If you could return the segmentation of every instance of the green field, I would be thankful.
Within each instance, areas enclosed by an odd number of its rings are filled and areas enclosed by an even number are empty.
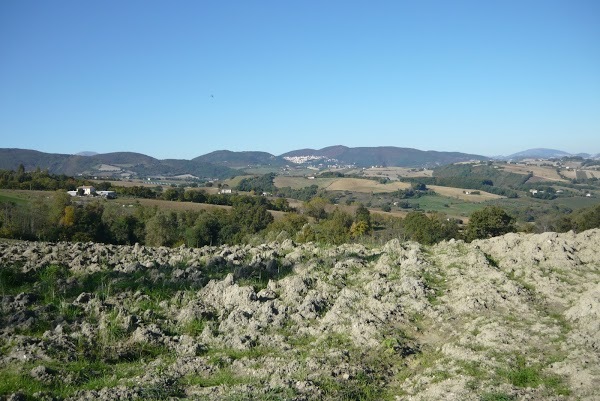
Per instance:
[[[470,215],[473,211],[481,209],[487,205],[487,202],[476,203],[463,201],[459,199],[436,195],[426,195],[419,198],[404,200],[411,205],[418,205],[420,209],[429,212],[441,212],[453,216],[461,216],[466,217]]]
[[[582,197],[570,197],[568,198],[558,198],[550,202],[553,204],[560,204],[570,208],[574,210],[582,208],[594,206],[600,203],[600,199],[596,198]]]
[[[0,192],[0,202],[11,202],[17,204],[23,205],[29,203],[32,199],[44,196],[48,197],[52,195],[54,191],[36,191],[14,190],[10,190],[2,189]]]
[[[11,202],[15,203],[20,204],[26,203],[27,201],[19,197],[12,196],[1,193],[0,194],[0,203],[7,202]]]
[[[253,175],[262,175],[272,173],[276,173],[280,171],[280,167],[275,167],[265,166],[263,167],[254,167],[242,168],[239,170],[243,170],[246,174]]]

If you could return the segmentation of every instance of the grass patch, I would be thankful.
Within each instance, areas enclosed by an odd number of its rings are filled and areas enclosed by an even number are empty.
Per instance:
[[[107,387],[114,387],[138,376],[145,372],[145,365],[139,362],[131,363],[109,364],[101,362],[79,361],[62,363],[43,363],[54,372],[48,382],[41,382],[32,378],[30,371],[39,364],[28,363],[19,369],[13,366],[8,366],[0,369],[0,396],[18,392],[22,392],[27,399],[36,399],[32,396],[37,392],[49,392],[60,398],[72,396],[79,390],[97,390]]]
[[[0,192],[0,203],[13,203],[19,205],[24,205],[28,203],[30,202],[21,196],[17,196],[18,194],[13,192],[1,191]]]
[[[486,253],[484,253],[484,256],[488,262],[490,266],[497,268],[499,267],[497,260],[496,260],[490,255]]]
[[[561,377],[553,374],[547,374],[543,372],[543,365],[538,363],[527,363],[526,359],[521,355],[517,355],[515,360],[508,369],[500,369],[497,374],[506,380],[515,387],[524,388],[536,388],[542,385],[551,393],[558,395],[568,395],[572,392]]]
[[[26,274],[21,271],[21,267],[16,265],[0,266],[0,293],[3,296],[18,294],[32,282],[31,278]]]
[[[425,285],[429,291],[427,291],[427,298],[431,305],[436,305],[440,303],[439,298],[444,294],[447,287],[444,276],[435,274],[428,270],[424,270],[421,276],[423,280]]]
[[[231,369],[227,367],[223,367],[213,374],[208,376],[196,375],[191,374],[184,377],[181,381],[182,384],[188,386],[210,387],[221,386],[225,386],[229,387],[242,384],[248,384],[257,381],[257,379],[252,377],[238,375]]]
[[[511,401],[516,400],[516,396],[510,395],[505,393],[497,392],[489,392],[481,395],[479,399],[481,401]]]
[[[383,387],[379,384],[381,378],[376,373],[365,371],[359,372],[355,377],[350,377],[349,380],[337,380],[331,377],[326,377],[319,380],[316,383],[323,393],[325,399],[346,400],[380,400],[384,399]]]
[[[13,367],[6,367],[4,368],[0,368],[0,396],[15,393],[20,391],[30,398],[32,397],[35,392],[47,390],[48,385],[32,380],[32,379],[28,372],[21,371]]]
[[[181,332],[190,336],[195,337],[201,334],[206,326],[207,321],[203,319],[198,319],[196,318],[184,324],[181,328]]]

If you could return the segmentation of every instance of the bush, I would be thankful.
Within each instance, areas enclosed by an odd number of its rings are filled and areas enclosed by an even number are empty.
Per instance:
[[[501,235],[515,231],[514,218],[506,213],[502,208],[495,206],[488,206],[483,209],[476,211],[471,215],[469,223],[466,230],[466,238],[469,242],[475,239],[482,239]]]

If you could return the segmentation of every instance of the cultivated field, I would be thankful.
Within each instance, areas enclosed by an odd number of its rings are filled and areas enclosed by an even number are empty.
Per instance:
[[[583,174],[585,174],[585,178],[589,179],[592,178],[599,178],[600,180],[600,171],[590,170],[586,170],[564,169],[560,171],[563,175],[570,179],[580,179]]]
[[[127,187],[136,187],[134,186],[150,187],[152,188],[157,187],[157,184],[153,184],[146,180],[132,180],[122,181],[102,180],[92,180],[92,183],[96,183],[96,184],[104,182],[109,182],[112,186]]]
[[[189,210],[193,211],[221,209],[230,210],[231,206],[186,202],[170,201],[154,199],[144,199],[118,198],[112,202],[120,201],[125,205],[130,204],[134,202],[138,202],[142,205],[151,207],[155,206],[162,210],[185,211]],[[283,217],[285,213],[277,211],[269,211],[273,216],[276,219]]]
[[[449,240],[430,247],[394,239],[378,246],[354,244],[326,247],[312,243],[296,244],[289,240],[252,246],[228,245],[198,248],[180,247],[119,246],[88,243],[0,241],[0,278],[2,297],[0,312],[0,400],[178,400],[351,400],[578,401],[598,401],[599,368],[600,273],[597,252],[600,247],[600,229],[578,233],[511,234],[470,243]]]
[[[37,198],[49,198],[54,195],[54,191],[28,190],[22,190],[0,189],[0,202],[4,202],[4,201],[16,203],[25,203]]]
[[[298,189],[313,185],[318,185],[318,187],[329,191],[349,191],[362,193],[393,192],[402,189],[410,188],[410,184],[401,182],[392,182],[385,185],[373,180],[356,178],[317,178],[310,180],[303,177],[281,177],[279,176],[275,178],[275,186],[280,187],[290,187],[294,189]]]
[[[253,175],[241,175],[233,178],[227,179],[220,181],[220,183],[224,185],[228,185],[231,189],[237,186],[242,180],[243,179],[248,178],[252,178],[255,176]]]
[[[532,172],[534,178],[538,177],[546,181],[566,181],[558,175],[555,167],[547,166],[525,165],[506,164],[501,166],[506,170],[504,171],[520,174],[526,175]]]
[[[484,202],[489,200],[500,199],[505,197],[498,195],[483,191],[477,191],[481,193],[477,195],[471,194],[468,195],[464,192],[475,192],[471,189],[466,189],[450,187],[439,186],[433,185],[426,186],[440,195],[459,199],[470,202],[477,202],[475,203]]]
[[[387,167],[385,168],[370,168],[363,171],[363,174],[368,177],[386,177],[391,180],[397,180],[400,178],[412,178],[427,177],[431,177],[433,173],[433,170],[423,170],[411,168],[395,167]]]
[[[97,166],[97,170],[102,171],[119,171],[122,169],[119,167],[107,164],[101,164],[98,168]]]
[[[309,179],[305,177],[291,176],[276,176],[274,180],[274,185],[279,188],[287,187],[291,187],[293,189],[299,189],[307,187],[312,185],[316,185],[320,188],[323,188],[331,184],[331,183],[338,178],[321,178]]]
[[[232,208],[230,206],[206,204],[202,203],[183,202],[154,199],[130,198],[123,198],[125,197],[112,200],[112,202],[121,203],[125,206],[136,203],[149,207],[156,207],[161,210],[184,211],[192,211],[222,209],[228,210]]]

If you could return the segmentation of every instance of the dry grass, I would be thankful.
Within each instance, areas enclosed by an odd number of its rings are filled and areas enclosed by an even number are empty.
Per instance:
[[[538,177],[544,180],[549,181],[559,181],[564,182],[565,180],[560,177],[556,171],[556,167],[545,166],[525,165],[521,165],[507,164],[503,166],[505,171],[511,172],[513,173],[526,175],[532,172],[534,177]]]
[[[112,201],[122,203],[126,205],[138,202],[143,206],[150,207],[156,207],[162,210],[177,211],[189,211],[212,210],[219,209],[230,210],[231,206],[186,202],[170,201],[154,199],[131,199],[121,198]],[[278,211],[268,211],[273,215],[275,219],[281,219],[286,213]]]
[[[157,184],[152,184],[147,181],[141,180],[113,181],[109,180],[105,180],[99,179],[101,180],[92,180],[92,182],[98,184],[96,183],[109,182],[112,186],[119,187],[134,187],[136,186],[149,187],[153,188],[157,186]]]
[[[125,205],[137,203],[147,207],[156,207],[162,210],[183,211],[191,210],[192,211],[206,210],[223,209],[228,210],[232,208],[229,206],[217,205],[198,203],[186,202],[170,201],[155,199],[129,198],[117,198],[111,202],[121,203]]]
[[[331,191],[349,191],[362,193],[381,192],[393,192],[402,189],[410,188],[410,184],[399,182],[393,182],[386,184],[382,184],[376,181],[368,179],[352,178],[317,178],[310,180],[303,177],[278,177],[275,178],[275,185],[278,187],[290,187],[294,189],[300,189],[312,185],[316,185],[320,188]]]
[[[353,178],[342,178],[338,179],[335,179],[332,183],[325,187],[326,190],[335,191],[349,191],[366,193],[375,192],[393,192],[398,190],[410,188],[410,184],[402,182],[394,182],[383,184],[373,180]]]
[[[568,170],[564,169],[560,171],[563,175],[571,179],[576,179],[577,177],[577,173],[575,169],[570,169]],[[600,178],[600,171],[590,170],[579,170],[585,172],[586,175],[588,179],[591,178]]]
[[[439,186],[433,185],[427,185],[428,188],[433,190],[440,195],[459,199],[470,202],[478,203],[490,200],[505,198],[502,196],[490,193],[483,191],[478,191],[481,193],[478,195],[468,195],[463,192],[466,191],[473,192],[474,190],[470,189],[466,189],[450,187]]]
[[[290,187],[293,189],[299,189],[311,186],[312,185],[317,185],[321,188],[325,188],[327,186],[337,178],[317,178],[311,180],[305,177],[291,176],[276,176],[274,180],[274,185],[279,188],[286,187]]]
[[[242,180],[242,179],[255,177],[255,175],[241,175],[230,179],[226,179],[219,182],[224,185],[228,185],[231,189],[237,186]]]
[[[570,179],[576,179],[576,171],[573,169],[568,169],[570,170],[565,169],[561,169],[561,174]]]
[[[412,178],[427,177],[431,177],[433,173],[433,170],[425,170],[419,171],[418,169],[398,167],[387,167],[385,168],[371,168],[364,170],[365,176],[372,177],[386,177],[392,180],[396,180],[400,177],[401,178]]]
[[[592,170],[584,170],[584,171],[587,175],[588,178],[599,178],[600,180],[600,171]]]

